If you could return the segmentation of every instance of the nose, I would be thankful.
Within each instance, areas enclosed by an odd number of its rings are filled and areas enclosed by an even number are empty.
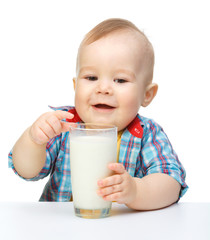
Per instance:
[[[96,89],[96,93],[99,94],[108,95],[112,95],[113,93],[112,85],[110,81],[111,80],[103,79],[105,80],[100,79],[98,82]]]

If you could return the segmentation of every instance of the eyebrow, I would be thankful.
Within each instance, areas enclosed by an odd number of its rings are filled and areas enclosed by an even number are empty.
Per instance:
[[[131,71],[127,69],[119,68],[121,69],[117,69],[115,72],[115,74],[122,73],[124,73],[130,76],[135,79],[136,79],[136,75]],[[78,71],[78,73],[80,73],[84,71],[96,71],[96,68],[93,66],[83,66],[85,67],[81,67]]]
[[[85,66],[83,67],[82,67],[78,69],[78,73],[81,73],[83,71],[94,71],[97,69],[93,66]]]
[[[136,75],[131,71],[127,69],[117,69],[116,73],[124,73],[131,76],[132,78],[136,79]]]

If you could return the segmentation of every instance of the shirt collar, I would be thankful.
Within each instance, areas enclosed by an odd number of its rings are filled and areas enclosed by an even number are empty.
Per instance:
[[[129,132],[133,135],[138,138],[142,138],[143,134],[143,128],[144,124],[141,120],[139,115],[137,113],[137,115],[134,119],[128,126],[127,128]]]
[[[82,121],[78,114],[79,113],[77,113],[75,108],[71,109],[70,109],[67,111],[71,113],[75,116],[71,119],[66,119],[67,122],[81,122]]]
[[[143,128],[144,124],[141,120],[139,115],[137,114],[133,121],[127,126],[128,131],[133,135],[138,138],[142,138],[143,134]],[[76,111],[76,109],[74,108],[70,109],[67,111],[71,113],[75,116],[71,119],[66,119],[66,121],[71,122],[81,122],[81,119]]]

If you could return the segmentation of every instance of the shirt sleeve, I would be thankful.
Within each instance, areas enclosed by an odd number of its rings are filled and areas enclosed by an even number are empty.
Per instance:
[[[141,159],[143,175],[148,175],[154,173],[163,173],[167,174],[172,177],[178,182],[180,183],[181,187],[180,197],[182,197],[186,191],[187,191],[188,187],[185,182],[186,173],[184,168],[180,162],[177,155],[173,149],[171,144],[167,136],[164,132],[162,128],[156,123],[150,121],[149,127],[147,128],[146,132],[143,137],[142,142]]]
[[[14,166],[12,157],[13,149],[10,152],[8,156],[8,164],[9,168],[12,168],[15,173],[16,174],[23,179],[29,181],[38,181],[36,180],[42,179],[48,176],[53,170],[60,148],[61,136],[61,134],[51,139],[50,140],[47,144],[46,147],[46,159],[44,167],[42,169],[38,175],[32,178],[28,179],[25,178],[20,175],[19,175]]]

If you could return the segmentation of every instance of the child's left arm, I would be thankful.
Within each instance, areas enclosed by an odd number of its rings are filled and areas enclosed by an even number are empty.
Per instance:
[[[119,203],[124,203],[130,208],[138,210],[150,210],[162,208],[170,205],[177,201],[179,197],[181,186],[175,179],[170,176],[166,174],[158,173],[149,174],[142,178],[131,177],[122,164],[118,163],[109,164],[109,168],[115,172],[114,175],[104,179],[98,181],[98,186],[100,187],[98,191],[98,195],[103,197],[104,200],[111,201],[115,201]]]

